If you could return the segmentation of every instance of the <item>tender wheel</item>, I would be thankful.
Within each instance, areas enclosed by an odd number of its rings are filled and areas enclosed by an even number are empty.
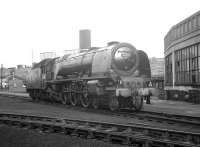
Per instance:
[[[76,106],[78,103],[77,97],[76,93],[71,93],[71,95],[69,99],[70,100],[70,104],[73,106]]]
[[[71,86],[68,84],[64,86],[62,92],[63,90],[63,93],[61,99],[61,103],[64,104],[70,104],[71,90]]]
[[[134,107],[136,111],[140,111],[142,109],[143,105],[143,98],[140,96],[134,96],[133,99],[133,107]]]
[[[118,97],[114,96],[111,96],[109,102],[109,107],[111,111],[115,111],[119,109],[119,104]]]
[[[92,99],[92,106],[94,109],[98,109],[99,107],[99,100],[97,96],[93,98]]]
[[[47,91],[47,100],[52,103],[56,102],[54,100],[53,93],[51,88],[48,88]]]
[[[53,103],[53,98],[50,92],[47,92],[47,99],[48,101]]]

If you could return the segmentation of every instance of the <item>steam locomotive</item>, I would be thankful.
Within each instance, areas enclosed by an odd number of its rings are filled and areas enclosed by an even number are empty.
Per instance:
[[[34,65],[28,75],[27,84],[27,91],[33,100],[47,100],[53,102],[60,102],[63,104],[69,104],[73,106],[81,106],[87,108],[92,107],[97,110],[99,107],[108,108],[113,111],[123,108],[127,108],[134,109],[138,111],[142,108],[143,104],[142,94],[139,91],[144,87],[146,82],[150,80],[151,72],[148,57],[144,51],[138,50],[132,45],[128,43],[110,42],[106,47],[85,49],[80,49],[78,53],[64,55],[64,56],[52,59],[45,59]]]

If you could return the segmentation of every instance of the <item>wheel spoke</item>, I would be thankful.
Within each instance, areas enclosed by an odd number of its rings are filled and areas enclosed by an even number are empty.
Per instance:
[[[86,108],[89,107],[90,103],[89,97],[87,96],[82,95],[80,99],[81,103],[82,106]]]
[[[62,105],[63,104],[67,104],[67,93],[64,93],[61,98]]]
[[[70,101],[71,105],[76,106],[78,101],[77,100],[76,94],[72,92],[71,94]]]

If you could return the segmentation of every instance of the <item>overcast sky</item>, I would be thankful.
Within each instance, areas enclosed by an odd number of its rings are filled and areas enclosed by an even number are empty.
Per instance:
[[[60,56],[63,50],[72,49],[77,49],[79,46],[78,30],[82,29],[91,29],[92,46],[105,46],[107,42],[114,41],[119,41],[131,43],[138,49],[146,51],[149,57],[164,57],[164,37],[171,27],[187,17],[200,10],[200,0],[150,0],[80,0],[4,0],[0,0],[0,63],[7,67],[15,66],[21,64],[30,65],[32,62],[32,50],[33,52],[35,62],[39,61],[40,53],[52,51],[57,52]]]

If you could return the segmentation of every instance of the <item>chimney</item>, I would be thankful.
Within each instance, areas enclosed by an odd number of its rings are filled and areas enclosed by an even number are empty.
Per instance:
[[[91,35],[90,30],[86,29],[82,30],[80,30],[79,33],[79,48],[82,49],[90,49],[91,47]]]
[[[54,52],[42,52],[44,53],[40,53],[40,60],[42,60],[50,58],[52,59],[56,57],[56,53]]]

